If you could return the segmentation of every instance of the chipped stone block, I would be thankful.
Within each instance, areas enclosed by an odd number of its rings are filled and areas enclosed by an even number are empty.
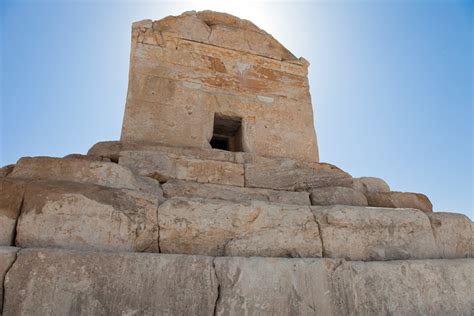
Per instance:
[[[374,177],[362,177],[358,178],[354,178],[353,181],[353,188],[358,191],[363,193],[372,192],[389,192],[390,188],[386,182],[382,179]]]
[[[244,172],[243,165],[229,162],[188,158],[184,156],[179,156],[163,152],[139,151],[123,151],[118,162],[142,175],[154,178],[161,182],[173,179],[188,180],[203,183],[210,183],[239,186],[244,186]]]
[[[0,281],[2,285],[1,287],[0,285],[0,316],[2,311],[3,303],[3,289],[4,279],[6,274],[11,267],[16,258],[16,254],[18,250],[18,248],[12,247],[0,247]]]
[[[418,259],[429,258],[440,258],[433,235],[428,217],[422,211],[411,209],[395,209],[336,205],[338,206],[315,206],[311,207],[318,222],[324,249],[324,257],[335,258],[344,258],[348,260],[361,260],[365,261],[380,260]]]
[[[173,253],[194,254],[218,256],[261,256],[284,257],[321,257],[321,244],[318,227],[308,206],[303,206],[265,203],[261,201],[254,201],[235,203],[220,200],[180,198],[172,198],[160,205],[158,212],[158,222],[160,229],[160,250],[164,253]]]
[[[26,184],[24,181],[20,180],[6,178],[2,178],[0,181],[0,246],[9,246],[13,245],[13,240],[14,238],[17,220],[20,214]]]
[[[194,197],[212,199],[220,199],[238,203],[253,200],[258,200],[267,202],[283,204],[306,205],[310,205],[309,194],[306,192],[279,191],[275,190],[251,188],[245,188],[212,184],[205,184],[188,181],[176,180],[170,180],[163,185],[164,195],[168,198],[177,196],[184,197]]]
[[[78,252],[64,250],[28,249],[19,251],[17,260],[6,277],[5,288],[4,316],[17,315],[212,315],[218,292],[218,288],[211,257],[129,253]]]
[[[133,190],[109,188],[90,184],[85,185],[76,183],[37,181],[28,185],[25,194],[22,212],[18,222],[16,240],[16,245],[20,247],[51,247],[87,250],[130,251],[158,252],[158,234],[157,215],[158,197]]]
[[[351,188],[341,187],[328,187],[324,188],[319,188],[310,190],[310,196],[312,205],[338,205],[336,204],[344,205],[367,206],[367,200],[364,194],[358,191]]]
[[[287,159],[274,159],[255,156],[253,160],[245,164],[245,181],[247,187],[264,188],[279,190],[297,190],[297,191],[315,188],[333,186],[352,187],[352,179],[350,175],[338,168],[329,164],[323,163],[315,163],[299,161]]]
[[[440,253],[443,258],[453,258],[474,257],[473,249],[474,235],[472,229],[472,223],[467,216],[461,214],[442,212],[436,212],[434,213],[427,213],[431,223],[436,243]]]
[[[425,212],[432,212],[433,207],[430,201],[427,196],[418,193],[400,192],[368,192],[364,195],[366,195],[368,202],[369,206],[381,207],[396,208],[412,208],[421,210]]]

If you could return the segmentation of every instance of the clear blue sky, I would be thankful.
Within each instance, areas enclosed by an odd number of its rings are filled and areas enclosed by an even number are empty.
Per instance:
[[[251,20],[277,38],[295,54],[310,60],[310,82],[321,160],[335,164],[355,176],[377,176],[385,179],[394,190],[426,193],[433,202],[435,210],[461,212],[473,217],[473,63],[473,23],[474,5],[468,1],[343,1],[283,3],[267,2],[260,3],[215,1],[167,3],[163,2],[87,1],[4,1],[0,3],[1,17],[1,60],[0,165],[14,163],[19,157],[40,155],[61,156],[71,153],[85,153],[90,146],[101,140],[119,140],[127,86],[131,22],[147,18],[156,19],[194,9],[211,9],[228,12]]]

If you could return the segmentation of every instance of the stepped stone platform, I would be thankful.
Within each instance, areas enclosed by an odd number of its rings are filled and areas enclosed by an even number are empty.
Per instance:
[[[435,212],[429,198],[419,193],[393,192],[384,180],[372,177],[353,178],[348,172],[319,160],[307,79],[307,61],[295,57],[271,36],[250,22],[225,14],[205,11],[187,13],[157,21],[144,21],[133,24],[129,91],[121,140],[96,143],[86,154],[72,154],[62,158],[44,157],[23,157],[15,164],[0,168],[0,279],[3,283],[0,307],[1,315],[372,315],[474,315],[474,224],[463,214]]]

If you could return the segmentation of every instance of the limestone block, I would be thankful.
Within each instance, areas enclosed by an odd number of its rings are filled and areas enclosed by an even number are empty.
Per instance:
[[[160,205],[158,212],[158,221],[160,229],[160,250],[164,253],[173,253],[194,254],[218,256],[260,256],[283,257],[321,257],[321,244],[318,227],[308,206],[273,204],[257,201],[234,203],[220,200],[181,198],[172,198]]]
[[[158,196],[127,189],[115,189],[89,184],[38,181],[28,185],[25,194],[22,212],[18,222],[16,240],[16,245],[20,247],[51,247],[90,250],[158,252],[158,235],[157,216]]]
[[[412,208],[421,210],[425,212],[432,212],[433,207],[428,197],[422,194],[417,193],[401,192],[367,192],[366,195],[368,202],[369,206],[381,207],[398,208]]]
[[[143,184],[140,180],[136,178],[132,171],[115,163],[72,158],[33,157],[24,157],[19,160],[14,169],[9,176],[11,178],[20,178],[40,180],[53,180],[95,184],[114,188],[137,189],[149,189],[147,183]]]
[[[234,257],[215,258],[215,268],[220,287],[220,295],[216,308],[216,315],[338,315],[339,306],[332,282],[331,276],[337,266],[336,261],[328,259],[291,259],[254,257],[250,258]]]
[[[286,159],[282,159],[255,157],[252,161],[245,164],[245,182],[246,187],[267,188],[278,190],[297,190],[297,191],[315,188],[333,186],[352,187],[352,179],[350,175],[338,168],[329,164],[323,163],[315,163]]]
[[[367,206],[367,200],[364,194],[358,191],[351,188],[341,187],[326,187],[324,188],[319,188],[310,190],[310,195],[311,201],[313,205],[338,205],[336,204],[344,205]]]
[[[345,309],[338,314],[345,315],[472,315],[474,308],[474,300],[472,294],[474,286],[474,259],[455,259],[451,260],[417,260],[378,262],[346,262],[337,271],[335,277],[340,292],[344,293],[342,302]]]
[[[436,243],[440,253],[443,258],[453,258],[474,257],[474,253],[472,252],[474,239],[472,228],[472,223],[467,216],[462,214],[439,212],[427,213],[431,223]]]
[[[5,276],[8,271],[11,267],[16,258],[16,254],[18,250],[18,248],[10,247],[0,247],[0,281],[2,285],[1,287],[0,285],[0,316],[1,314],[3,303],[3,284]]]
[[[17,220],[20,214],[26,184],[24,181],[6,178],[1,178],[0,181],[0,246],[12,246]]]
[[[311,207],[319,225],[324,251],[323,256],[331,258],[344,258],[348,260],[361,260],[365,261],[376,260],[392,260],[409,259],[438,258],[439,255],[428,218],[422,211],[411,209],[391,209],[336,205],[338,206],[315,206]]]
[[[353,188],[363,193],[372,192],[389,192],[390,188],[386,182],[382,179],[374,177],[361,177],[359,178],[354,178],[353,181]]]
[[[141,151],[122,151],[118,162],[142,175],[154,178],[162,182],[171,179],[177,179],[194,181],[202,183],[210,183],[239,186],[244,186],[244,170],[243,165],[224,161],[205,160],[189,158],[163,152]]]
[[[212,199],[220,199],[238,203],[253,200],[258,200],[267,202],[283,204],[306,205],[310,205],[309,194],[306,192],[301,192],[281,191],[265,189],[249,188],[211,184],[205,184],[188,181],[176,180],[171,180],[166,183],[163,186],[164,195],[168,198],[177,196],[184,197],[194,197]]]
[[[11,165],[7,165],[0,168],[0,178],[3,177],[9,176],[8,175],[13,169],[15,165],[13,164],[9,164]]]
[[[19,315],[212,315],[218,292],[212,261],[210,257],[130,253],[109,253],[79,252],[62,250],[28,249],[19,252],[17,260],[6,277],[5,290],[4,316]]]

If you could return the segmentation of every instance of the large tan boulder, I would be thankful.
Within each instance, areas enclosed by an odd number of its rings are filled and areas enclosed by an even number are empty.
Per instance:
[[[27,249],[19,252],[17,260],[6,277],[5,288],[4,316],[19,315],[212,315],[218,294],[218,288],[211,257],[149,254],[79,252],[60,250],[39,250]]]
[[[421,210],[425,212],[432,212],[433,207],[430,201],[427,196],[418,193],[400,192],[368,192],[364,195],[366,195],[369,206],[381,207],[396,208],[412,208]]]
[[[194,181],[202,183],[210,183],[239,186],[244,186],[244,165],[225,161],[206,160],[189,158],[172,154],[165,152],[143,151],[122,151],[119,160],[119,164],[127,167],[144,176],[155,178],[161,182],[167,181],[171,179],[177,179]]]
[[[436,243],[440,253],[443,258],[451,258],[474,257],[473,247],[474,239],[474,233],[472,229],[472,223],[468,217],[462,214],[442,212],[427,213],[430,220]]]
[[[50,247],[93,250],[122,251],[135,251],[158,252],[158,231],[157,218],[158,196],[127,189],[115,189],[89,184],[38,181],[29,184],[26,190],[21,214],[17,226],[16,245],[20,247]]]
[[[2,285],[1,287],[0,285],[0,315],[2,314],[3,300],[3,291],[4,287],[3,287],[5,275],[11,267],[16,258],[16,254],[18,250],[18,248],[10,247],[0,247],[0,281]]]
[[[312,205],[336,205],[338,204],[343,205],[366,206],[368,205],[367,200],[364,194],[358,191],[351,188],[343,187],[326,187],[324,188],[316,188],[310,190],[310,196]]]
[[[324,248],[323,256],[331,258],[344,258],[348,260],[361,260],[365,261],[378,260],[389,260],[435,258],[440,258],[433,235],[428,217],[422,211],[411,209],[397,209],[362,207],[336,205],[338,206],[315,206],[311,207],[320,227],[320,232]]]
[[[12,246],[14,237],[17,220],[20,214],[26,184],[24,181],[20,180],[4,178],[0,178],[0,246]]]
[[[190,181],[174,180],[170,180],[163,185],[164,196],[168,198],[177,196],[186,197],[195,197],[211,199],[220,199],[235,202],[244,202],[252,200],[257,200],[274,203],[285,204],[306,205],[310,205],[309,193],[305,192],[279,191],[275,190],[251,188],[244,188],[232,186],[198,183]]]
[[[181,198],[172,198],[160,205],[158,212],[158,222],[160,229],[160,250],[164,253],[175,253],[220,256],[261,256],[284,257],[321,257],[321,244],[318,227],[308,206],[273,204],[257,201],[234,203],[220,200]]]
[[[353,181],[353,188],[358,191],[363,193],[372,192],[389,192],[390,188],[388,184],[382,179],[374,177],[362,177],[358,178],[354,178]]]
[[[332,165],[324,163],[315,163],[286,159],[279,159],[259,157],[254,157],[254,159],[245,165],[245,184],[247,187],[262,188],[266,188],[278,190],[297,190],[297,191],[315,188],[333,186],[352,187],[352,179],[350,175],[338,168]]]

